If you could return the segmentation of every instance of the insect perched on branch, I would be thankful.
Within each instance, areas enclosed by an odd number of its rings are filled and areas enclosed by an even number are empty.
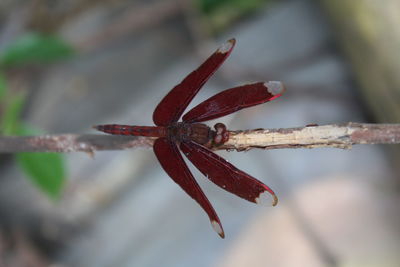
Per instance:
[[[178,122],[185,109],[204,84],[230,54],[235,44],[235,39],[231,39],[218,48],[200,67],[191,73],[168,93],[157,106],[153,114],[153,120],[156,126],[137,126],[110,124],[94,126],[96,130],[115,135],[127,135],[157,137],[153,147],[156,157],[165,171],[186,193],[196,200],[208,215],[214,230],[224,239],[224,232],[220,221],[214,209],[194,178],[184,161],[179,150],[210,180],[223,189],[249,201],[260,204],[268,202],[275,206],[278,200],[274,192],[267,186],[253,177],[237,168],[210,150],[210,148],[222,145],[229,139],[229,133],[223,123],[216,123],[213,130],[202,122],[221,117],[242,109],[270,101],[282,95],[284,88],[283,83],[274,81],[253,83],[225,90],[204,101],[182,116],[182,122]]]

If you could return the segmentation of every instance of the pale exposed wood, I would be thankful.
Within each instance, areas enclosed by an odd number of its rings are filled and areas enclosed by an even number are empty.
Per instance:
[[[355,144],[393,144],[400,143],[400,124],[373,124],[349,123],[340,125],[308,126],[295,128],[273,129],[258,129],[254,130],[230,132],[230,137],[228,141],[222,148],[226,149],[247,150],[254,148],[270,149],[289,148],[309,148],[328,147],[348,149]]]

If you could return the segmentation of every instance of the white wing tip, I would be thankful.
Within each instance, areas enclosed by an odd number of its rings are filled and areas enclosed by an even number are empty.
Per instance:
[[[211,223],[213,228],[215,232],[217,232],[220,237],[222,238],[226,237],[224,235],[224,232],[221,225],[220,224],[220,223],[214,220],[212,220]]]
[[[264,85],[267,89],[268,92],[275,96],[278,95],[282,94],[286,90],[285,87],[282,82],[278,81],[267,81],[269,82],[265,82]]]
[[[231,50],[235,43],[236,42],[235,39],[231,39],[229,40],[223,44],[218,48],[217,53],[219,53],[223,54],[227,53]]]
[[[256,203],[264,206],[271,206],[271,202],[272,204],[272,206],[276,206],[278,202],[278,199],[276,195],[271,193],[267,191],[263,191],[265,192],[260,193],[260,195],[255,199]]]

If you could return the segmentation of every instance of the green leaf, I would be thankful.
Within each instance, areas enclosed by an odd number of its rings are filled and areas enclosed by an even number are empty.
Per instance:
[[[4,67],[12,67],[30,63],[47,63],[62,59],[63,59],[73,54],[72,48],[60,39],[54,36],[40,34],[34,33],[23,35],[7,48],[4,53],[0,57],[0,65]]]
[[[53,199],[59,199],[61,194],[65,178],[65,172],[64,163],[63,159],[60,154],[54,153],[17,153],[16,158],[18,163],[33,183],[41,189],[46,194]]]
[[[3,115],[1,119],[0,129],[3,135],[14,135],[18,134],[20,115],[22,111],[25,101],[25,94],[17,94],[8,97],[6,105],[5,104]]]
[[[4,73],[0,72],[0,105],[2,102],[4,97],[5,97],[7,90],[7,84],[6,79],[4,75]]]
[[[22,168],[23,170],[34,184],[51,198],[56,200],[60,198],[65,180],[65,172],[64,159],[61,154],[55,153],[18,153],[16,156],[17,162]],[[19,127],[19,133],[22,135],[33,135],[38,132],[26,126]]]

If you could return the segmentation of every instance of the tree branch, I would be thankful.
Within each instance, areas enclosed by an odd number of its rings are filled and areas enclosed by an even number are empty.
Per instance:
[[[400,124],[377,124],[351,123],[345,124],[336,124],[320,126],[316,125],[312,125],[304,127],[292,128],[270,129],[259,129],[244,131],[234,131],[230,132],[230,138],[224,145],[219,148],[223,149],[235,149],[238,151],[248,150],[254,148],[270,149],[293,148],[311,148],[328,147],[348,149],[355,144],[400,144]]]
[[[54,135],[11,137],[0,137],[0,153],[31,152],[84,152],[91,153],[95,151],[110,150],[120,150],[138,147],[152,147],[155,138],[151,138],[130,136],[119,136],[95,134],[80,135],[72,134],[62,134],[60,135]]]
[[[355,144],[400,144],[400,124],[374,124],[348,123],[339,125],[334,124],[321,126],[313,125],[295,128],[269,129],[260,129],[241,131],[230,131],[230,136],[228,141],[224,145],[212,148],[216,150],[234,149],[238,151],[248,150],[253,148],[270,149],[295,148],[307,148],[328,147],[348,149]],[[64,135],[51,135],[19,137],[0,137],[0,153],[33,152],[86,152],[91,153],[95,151],[108,150],[117,150],[128,149],[138,147],[151,147],[156,138],[128,136],[63,134]]]

